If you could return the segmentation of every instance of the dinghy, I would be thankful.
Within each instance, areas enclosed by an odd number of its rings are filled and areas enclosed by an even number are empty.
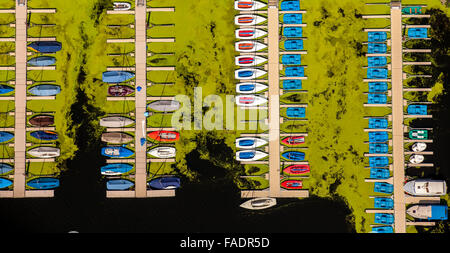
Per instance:
[[[236,85],[236,91],[237,93],[246,94],[250,94],[257,93],[261,91],[265,90],[269,87],[268,86],[260,83],[254,82],[256,83],[240,83]]]
[[[280,10],[283,11],[300,11],[300,1],[298,0],[285,0],[281,2],[280,6]]]
[[[235,70],[235,78],[238,79],[249,80],[253,79],[258,78],[266,74],[267,74],[267,72],[259,69],[253,69],[247,68],[249,69],[241,69]]]
[[[296,66],[294,67],[285,67],[285,76],[290,77],[303,77],[304,75],[304,67]]]
[[[4,178],[0,178],[0,189],[6,188],[12,185],[13,183],[12,181]]]
[[[422,7],[420,6],[410,6],[402,8],[402,14],[409,15],[415,15],[422,14]]]
[[[29,50],[40,53],[54,53],[61,50],[62,47],[60,42],[54,41],[37,41],[30,43],[27,47]]]
[[[295,161],[303,161],[305,158],[305,153],[296,151],[289,151],[282,154],[282,157],[288,160]]]
[[[135,90],[130,87],[125,85],[116,85],[108,87],[108,95],[111,96],[126,96],[132,94],[134,91]]]
[[[388,120],[386,119],[373,118],[369,118],[369,128],[372,129],[387,129],[388,125]]]
[[[102,73],[102,81],[108,83],[119,83],[127,81],[135,77],[135,74],[130,72],[124,71],[107,71]]]
[[[148,181],[148,186],[154,189],[165,190],[172,189],[176,189],[180,187],[180,180],[178,177],[172,176],[165,176],[167,177],[162,177],[154,179],[149,182]]]
[[[27,153],[32,156],[40,158],[54,158],[60,156],[60,150],[59,148],[51,147],[37,147],[28,151]]]
[[[127,190],[133,186],[134,186],[134,183],[128,180],[124,179],[114,179],[107,181],[106,186],[107,190]]]
[[[27,182],[27,186],[29,186],[29,187],[42,190],[47,189],[51,189],[59,187],[60,184],[59,179],[55,178],[44,177],[40,177],[29,181]]]
[[[413,154],[415,155],[411,155],[409,159],[410,163],[415,164],[419,164],[423,162],[424,160],[424,156],[422,155]]]
[[[295,38],[302,37],[302,27],[284,27],[282,30],[282,34],[287,38]]]
[[[0,163],[0,175],[3,175],[8,173],[14,170],[14,169],[11,165],[4,163]]]
[[[240,95],[236,96],[236,105],[239,106],[256,106],[261,105],[267,103],[267,99],[263,97],[252,95]]]
[[[126,117],[118,116],[110,116],[108,117],[107,117],[100,119],[100,126],[107,127],[124,127],[134,123],[134,120],[130,119]]]
[[[43,127],[49,126],[54,124],[54,117],[49,115],[39,115],[32,117],[29,121],[29,123],[34,126]]]
[[[263,30],[252,28],[245,28],[241,29],[237,29],[235,32],[235,37],[238,39],[255,39],[263,37],[263,36],[267,35],[267,32]]]
[[[2,132],[4,131],[0,132],[0,143],[6,142],[9,141],[14,138],[14,135],[13,134],[8,132]]]
[[[36,96],[52,96],[56,95],[60,93],[61,89],[58,85],[43,84],[41,85],[34,86],[28,90],[28,92]]]
[[[262,64],[268,61],[266,60],[268,59],[258,56],[250,56],[244,55],[246,56],[236,56],[235,59],[235,64],[238,66],[248,67],[255,66]]]
[[[428,204],[417,205],[417,204],[410,207],[406,210],[406,213],[414,218],[418,219],[429,220],[447,220],[448,218],[448,206],[444,205]]]
[[[388,88],[388,86],[387,82],[369,82],[369,93],[378,92],[387,92]]]
[[[409,181],[404,185],[404,191],[409,194],[415,196],[441,196],[446,194],[447,192],[447,188],[445,180],[420,179],[417,179]]]
[[[242,0],[240,1],[235,1],[234,6],[236,10],[243,11],[258,10],[262,8],[266,7],[266,4],[258,1],[248,0]]]
[[[176,141],[179,139],[180,135],[178,132],[170,131],[153,131],[148,134],[148,137],[156,141],[161,142],[167,142]]]
[[[268,143],[266,140],[258,138],[252,137],[240,137],[242,138],[237,138],[235,142],[237,148],[246,149],[253,149],[267,144]]]
[[[47,141],[56,140],[58,139],[58,135],[56,132],[52,131],[48,131],[44,130],[46,131],[35,131],[29,134],[33,137],[37,139]]]
[[[39,56],[41,57],[36,57],[29,60],[28,59],[28,64],[34,66],[47,66],[55,64],[56,60],[54,57],[44,56]]]
[[[388,145],[389,144],[381,143],[369,143],[369,153],[372,154],[384,154],[388,153],[389,148]]]
[[[6,94],[11,92],[15,89],[11,87],[6,85],[0,85],[0,95]]]
[[[117,11],[121,11],[130,10],[131,6],[131,4],[126,2],[114,2],[113,5],[114,10]]]
[[[101,174],[103,175],[110,176],[121,175],[130,171],[133,169],[133,166],[129,164],[123,163],[113,163],[115,164],[110,164],[101,167]]]
[[[267,153],[255,150],[243,150],[245,151],[240,151],[236,152],[236,160],[239,161],[256,161],[264,158],[268,156],[268,154]]]
[[[176,100],[159,100],[148,104],[147,108],[159,112],[172,112],[178,110],[180,106],[180,102]]]
[[[256,41],[240,41],[235,43],[235,50],[239,52],[256,52],[267,48],[267,45]]]
[[[176,156],[176,149],[173,147],[156,147],[158,148],[154,148],[147,152],[149,154],[152,156],[159,158],[172,158]]]
[[[118,132],[108,132],[102,134],[101,139],[104,142],[116,144],[121,144],[130,142],[134,140],[134,137],[126,133]]]
[[[119,147],[107,146],[109,147],[104,147],[101,149],[101,153],[104,157],[105,156],[113,158],[126,158],[131,156],[134,155],[134,151],[124,147]]]
[[[283,170],[285,173],[295,175],[302,174],[310,172],[310,166],[308,165],[290,165]]]
[[[412,151],[416,152],[420,152],[425,150],[427,146],[427,144],[423,142],[417,142],[413,144],[411,150],[412,148]]]
[[[240,207],[252,210],[259,210],[269,208],[276,205],[276,198],[255,198],[247,201],[240,205]]]
[[[291,146],[303,144],[305,141],[305,137],[303,136],[291,136],[283,139],[282,142],[283,143],[287,145],[293,145]]]
[[[302,189],[302,181],[298,180],[286,180],[282,182],[281,183],[281,187],[288,189]]]
[[[263,22],[267,20],[266,18],[258,15],[237,15],[235,18],[235,25],[242,26],[246,26],[255,25]]]

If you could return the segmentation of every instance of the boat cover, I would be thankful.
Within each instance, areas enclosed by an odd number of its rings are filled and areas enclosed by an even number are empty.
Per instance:
[[[422,14],[422,7],[420,6],[409,6],[402,9],[402,14],[409,15],[417,15]]]
[[[287,40],[285,41],[284,42],[284,49],[289,51],[296,50],[303,50],[303,40]]]
[[[377,54],[385,53],[387,52],[387,48],[386,44],[374,43],[368,43],[368,53],[371,54]]]
[[[383,42],[387,40],[387,33],[385,32],[368,32],[368,41],[371,42]]]
[[[302,80],[294,79],[296,80],[283,80],[283,89],[286,90],[298,90],[302,89]]]
[[[301,55],[295,54],[286,54],[282,56],[282,61],[281,59],[282,64],[287,65],[300,65],[301,63]]]
[[[369,92],[387,92],[388,88],[388,86],[387,82],[369,82]]]
[[[291,14],[284,14],[282,18],[283,23],[288,24],[302,24],[302,14],[298,13],[295,13]]]
[[[285,70],[285,76],[290,77],[304,77],[304,67],[286,67]]]
[[[369,166],[372,167],[385,167],[389,165],[389,161],[388,157],[384,157],[384,156],[382,157],[369,157]]]
[[[54,41],[35,41],[37,42],[32,42],[32,43],[28,45],[28,48],[33,51],[43,53],[54,53],[61,50],[62,47],[60,42]]]
[[[303,118],[305,117],[305,113],[306,109],[302,107],[289,107],[288,109],[287,107],[286,113],[287,117],[298,118]]]
[[[47,66],[55,64],[56,60],[54,57],[44,56],[39,56],[41,57],[36,57],[29,60],[28,63],[29,64],[35,66]]]
[[[394,223],[394,216],[393,214],[383,213],[376,213],[375,216],[374,222],[377,223],[381,224],[390,225]]]
[[[390,177],[390,173],[389,169],[375,168],[370,168],[370,178],[375,179],[386,179]]]
[[[427,28],[409,28],[408,31],[408,37],[411,38],[416,39],[427,38]]]
[[[393,229],[392,226],[381,226],[377,227],[372,227],[372,233],[393,233]]]
[[[286,0],[281,2],[280,9],[282,11],[299,11],[300,9],[300,4],[299,0]]]
[[[393,199],[389,198],[381,197],[375,197],[374,200],[374,207],[376,208],[391,209],[395,206],[394,205]]]
[[[6,85],[0,85],[0,95],[2,94],[6,94],[13,91],[15,89],[11,87]]]
[[[282,31],[282,33],[285,37],[290,38],[298,37],[302,37],[302,27],[284,27]]]
[[[388,75],[388,71],[387,68],[368,68],[367,71],[367,77],[370,79],[387,79]]]
[[[31,89],[30,87],[29,91],[30,93],[37,96],[53,96],[60,93],[61,89],[60,87],[56,85],[44,84],[42,85],[33,86]]]
[[[282,158],[283,157],[286,159],[294,161],[300,161],[304,160],[305,156],[305,153],[296,151],[290,151],[282,154]]]
[[[369,137],[369,143],[378,142],[384,142],[388,141],[389,137],[389,136],[387,132],[370,132],[368,133]]]
[[[368,96],[368,104],[386,104],[387,102],[387,95],[383,94],[369,93]]]
[[[387,63],[387,57],[383,56],[373,56],[371,57],[367,57],[368,63],[368,67],[381,67],[386,65]]]
[[[388,148],[389,150],[388,144],[380,143],[369,143],[369,153],[372,154],[384,154],[388,153]]]
[[[369,128],[372,129],[387,129],[388,125],[388,121],[387,119],[371,118],[369,120]]]
[[[407,109],[408,114],[415,115],[427,115],[427,105],[409,105]]]
[[[374,185],[374,192],[379,193],[384,193],[391,194],[393,191],[393,185],[388,183],[382,182],[375,182]]]

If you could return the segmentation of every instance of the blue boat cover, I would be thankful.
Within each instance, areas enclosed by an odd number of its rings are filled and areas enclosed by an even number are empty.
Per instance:
[[[124,147],[103,147],[101,150],[101,154],[104,156],[106,156],[114,158],[123,158],[132,156],[134,153],[133,151]]]
[[[385,53],[387,52],[387,48],[386,44],[374,43],[368,43],[368,53],[370,54],[381,53]]]
[[[102,81],[108,83],[118,83],[126,81],[135,77],[135,74],[130,72],[122,71],[106,71],[108,72],[103,72],[102,77]]]
[[[239,140],[239,145],[242,146],[250,146],[254,145],[255,141],[251,139],[246,139],[242,140]]]
[[[369,92],[386,92],[388,90],[388,86],[387,82],[369,82]]]
[[[408,31],[408,37],[411,38],[427,38],[427,28],[409,28]]]
[[[432,205],[431,212],[431,218],[428,219],[430,220],[447,220],[448,218],[448,207],[445,205]]]
[[[153,188],[158,189],[168,189],[179,188],[180,186],[180,179],[177,177],[171,176],[167,176],[169,177],[163,177],[154,179],[149,182],[148,185]]]
[[[387,129],[388,125],[388,120],[386,119],[373,118],[369,118],[369,128],[372,129]]]
[[[247,84],[243,85],[240,85],[239,88],[240,91],[251,91],[255,89],[255,85],[253,84]]]
[[[372,233],[393,233],[393,228],[390,226],[382,226],[378,227],[372,227]]]
[[[249,77],[253,75],[254,71],[250,70],[239,70],[238,72],[238,76],[241,77]]]
[[[303,40],[287,40],[285,41],[284,42],[284,49],[289,51],[298,50],[303,50]]]
[[[2,132],[4,131],[0,132],[0,143],[9,141],[10,140],[15,136],[13,134],[8,132]]]
[[[374,154],[384,154],[388,153],[388,144],[380,143],[369,143],[369,153]]]
[[[371,42],[383,42],[387,40],[387,33],[385,32],[368,32],[368,41]]]
[[[286,37],[290,38],[297,37],[302,37],[302,27],[284,27],[283,30],[282,34]]]
[[[376,208],[391,209],[395,206],[394,205],[393,199],[389,198],[381,197],[375,197],[374,200],[374,207]]]
[[[427,105],[409,105],[407,108],[407,110],[408,114],[415,115],[427,115]]]
[[[390,177],[390,173],[389,169],[375,168],[370,168],[370,178],[377,179],[386,179]]]
[[[11,165],[3,163],[0,163],[0,175],[6,174],[7,173],[13,170],[14,169]]]
[[[387,102],[387,95],[383,94],[369,93],[368,96],[368,104],[386,104]]]
[[[4,178],[0,178],[0,189],[8,187],[13,184],[13,182],[9,180]]]
[[[47,66],[55,64],[56,60],[54,57],[44,56],[39,56],[41,57],[36,57],[29,60],[28,63],[29,64],[35,66]]]
[[[369,141],[370,143],[377,142],[384,142],[388,141],[389,137],[387,132],[370,132],[368,133],[369,137]]]
[[[101,167],[101,171],[102,173],[107,172],[124,173],[126,173],[132,170],[133,166],[129,164],[123,163],[116,163],[112,164],[109,164]]]
[[[391,194],[393,191],[393,185],[388,183],[382,182],[375,182],[374,185],[374,192],[378,193],[382,193]]]
[[[304,67],[286,67],[285,70],[285,76],[290,77],[304,77]]]
[[[375,56],[373,57],[367,57],[368,63],[368,67],[381,67],[386,65],[387,63],[387,57],[381,56]]]
[[[389,165],[389,161],[388,157],[369,157],[369,166],[372,167],[385,167]]]
[[[33,51],[43,53],[53,53],[61,50],[62,47],[60,42],[54,41],[35,41],[37,42],[33,42],[27,46],[27,47]]]
[[[31,135],[31,136],[40,140],[54,140],[58,139],[58,137],[57,133],[50,131],[36,131],[29,134]]]
[[[60,93],[61,89],[60,87],[56,85],[44,84],[42,85],[33,86],[31,89],[30,87],[29,91],[30,93],[37,96],[53,96]]]
[[[37,189],[50,189],[54,188],[59,187],[59,180],[56,178],[41,177],[28,181],[27,184],[28,186]]]
[[[301,63],[301,55],[295,54],[286,54],[282,56],[282,61],[281,59],[282,64],[287,65],[300,65]]]
[[[367,77],[370,79],[387,79],[388,75],[388,70],[385,68],[368,68],[367,71]]]
[[[374,222],[377,223],[381,224],[390,225],[394,223],[394,216],[393,214],[383,213],[376,213],[375,216]]]
[[[302,89],[302,80],[301,80],[295,79],[297,80],[283,80],[283,89],[286,90],[298,90]]]
[[[133,186],[134,184],[134,183],[128,180],[122,179],[115,179],[111,180],[108,180],[106,184],[107,190],[126,190]]]
[[[285,0],[287,1],[282,1],[280,7],[281,11],[299,11],[300,9],[300,4],[299,0]]]
[[[0,85],[0,95],[2,94],[6,94],[13,91],[15,89],[11,87],[6,85]]]
[[[305,108],[301,107],[289,107],[288,109],[287,107],[286,113],[287,117],[298,118],[304,118],[305,116]]]
[[[301,24],[302,22],[302,14],[296,13],[292,14],[284,14],[282,20],[283,18],[283,23],[288,24]]]
[[[286,159],[294,161],[300,161],[304,160],[305,156],[305,153],[296,151],[290,151],[282,154],[282,158],[283,157]]]
[[[239,154],[239,158],[242,159],[250,159],[254,157],[255,156],[255,152],[253,151],[250,151],[246,152],[240,152]]]

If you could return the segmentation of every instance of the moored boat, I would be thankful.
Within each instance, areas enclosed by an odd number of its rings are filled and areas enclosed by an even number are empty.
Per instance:
[[[30,117],[29,123],[34,126],[43,127],[49,126],[54,124],[54,117],[50,115],[38,115],[31,118]]]
[[[244,94],[248,94],[257,93],[264,90],[268,88],[268,86],[257,82],[252,83],[248,82],[246,83],[240,83],[236,85],[236,92],[239,93]]]
[[[15,89],[11,87],[6,85],[0,85],[0,95],[6,94],[11,92]]]
[[[248,67],[255,66],[262,64],[268,61],[266,60],[268,59],[258,56],[245,55],[243,56],[236,56],[235,59],[235,64],[238,66]]]
[[[27,182],[27,186],[31,187],[32,188],[44,190],[42,189],[51,189],[59,187],[60,184],[59,179],[55,178],[45,177],[40,177],[31,180]]]
[[[417,142],[413,144],[411,148],[412,150],[416,152],[420,152],[425,150],[427,146],[427,144],[423,142]]]
[[[107,71],[102,73],[102,81],[108,83],[119,83],[127,81],[135,77],[135,74],[130,72],[124,71]]]
[[[14,169],[11,165],[4,163],[0,163],[0,175],[6,174],[14,170]]]
[[[176,156],[176,149],[173,147],[157,147],[146,152],[152,156],[159,158],[172,158]]]
[[[266,4],[258,1],[248,0],[241,0],[239,1],[235,1],[235,2],[234,6],[236,10],[242,11],[257,10],[266,7]]]
[[[256,106],[261,105],[267,103],[267,99],[263,97],[252,95],[240,95],[236,96],[236,104],[239,106]]]
[[[113,96],[126,96],[132,94],[134,91],[135,90],[130,87],[125,85],[116,85],[108,87],[108,95]]]
[[[128,143],[134,140],[133,136],[130,135],[126,133],[120,132],[107,132],[102,134],[101,139],[104,142],[116,144]]]
[[[443,180],[421,179],[416,179],[414,180],[408,181],[404,186],[404,191],[409,194],[415,196],[441,196],[446,194],[447,193],[447,189],[446,182]]]
[[[4,178],[0,178],[0,189],[2,189],[10,186],[14,183],[12,181]]]
[[[428,130],[414,129],[409,131],[409,138],[412,139],[428,139]]]
[[[424,156],[422,155],[413,154],[415,155],[411,155],[409,159],[410,163],[415,164],[419,164],[423,162],[424,160]]]
[[[267,45],[256,41],[240,41],[235,43],[235,50],[239,52],[256,52],[267,48]]]
[[[252,137],[240,137],[242,138],[237,138],[235,142],[237,148],[248,149],[253,149],[267,144],[268,143],[266,140],[258,138]]]
[[[235,16],[235,25],[245,26],[246,25],[255,25],[263,22],[267,20],[266,18],[258,15],[239,15]]]
[[[391,226],[379,226],[375,227],[372,227],[372,233],[393,233],[393,227]]]
[[[166,177],[162,177],[154,179],[149,182],[148,181],[148,186],[155,189],[165,190],[172,189],[176,189],[180,187],[180,180],[178,177],[172,176],[164,176]]]
[[[418,219],[429,220],[447,220],[448,216],[448,207],[445,205],[441,205],[429,204],[427,205],[414,205],[410,207],[406,210],[406,213],[414,218]]]
[[[290,189],[301,189],[302,187],[302,181],[300,180],[286,180],[282,182],[281,181],[281,185],[283,188]]]
[[[240,205],[240,207],[252,210],[259,210],[269,208],[276,205],[276,199],[274,198],[255,198],[247,201]]]
[[[239,161],[254,161],[262,159],[268,156],[268,154],[267,153],[256,150],[244,150],[242,151],[237,151],[236,154],[236,160]]]
[[[29,150],[27,153],[32,156],[40,158],[51,158],[58,157],[60,154],[60,148],[42,146],[41,147],[37,147]]]
[[[285,173],[294,175],[307,173],[310,172],[310,166],[308,165],[302,165],[298,164],[300,165],[291,165],[283,169],[283,170]]]
[[[107,190],[127,190],[133,186],[134,186],[134,183],[128,180],[124,179],[112,179],[107,181],[106,186]]]
[[[305,113],[306,109],[302,107],[289,107],[286,109],[286,113],[287,117],[294,118],[303,118],[305,117]]]
[[[179,139],[180,135],[178,132],[172,131],[166,131],[160,130],[162,131],[154,131],[149,133],[148,136],[150,138],[156,141],[161,142],[167,142],[176,141]]]
[[[109,147],[104,147],[101,149],[101,153],[104,157],[105,156],[113,158],[126,158],[131,156],[134,155],[134,151],[124,147],[119,147],[107,146]]]
[[[235,78],[238,79],[248,80],[258,78],[268,73],[264,70],[247,68],[245,69],[241,69],[235,70]]]
[[[101,167],[101,174],[104,175],[110,176],[119,175],[126,173],[132,170],[133,168],[133,166],[129,164],[123,163],[115,163],[113,164],[109,164]]]
[[[114,2],[113,5],[113,7],[115,11],[119,11],[130,10],[131,6],[131,4],[126,2]]]
[[[14,138],[14,135],[12,133],[1,131],[0,134],[0,143],[6,142],[9,141]]]
[[[37,139],[47,141],[54,140],[58,139],[58,134],[56,132],[50,131],[35,131],[30,133],[31,136]]]
[[[27,91],[30,93],[36,96],[53,96],[58,94],[61,92],[61,88],[57,85],[45,84],[41,84],[43,85],[37,85],[32,87]]]
[[[176,100],[159,100],[148,104],[147,108],[151,109],[155,111],[162,112],[172,112],[178,110],[180,106],[180,102]]]
[[[288,160],[297,161],[301,161],[305,159],[305,153],[296,151],[289,151],[282,154],[282,157]]]
[[[293,146],[295,145],[299,145],[305,143],[305,137],[303,136],[291,136],[284,138],[281,142],[287,145],[291,145]]]
[[[237,29],[235,32],[235,37],[238,39],[255,39],[263,37],[263,36],[267,35],[267,32],[263,30],[252,28],[245,28],[241,29]]]
[[[107,127],[124,127],[134,123],[134,120],[131,119],[126,117],[118,116],[108,116],[110,117],[105,117],[101,119],[100,120],[100,126]]]
[[[54,57],[46,56],[40,56],[38,57],[33,58],[29,60],[28,59],[28,64],[34,66],[47,66],[55,64],[56,60]]]
[[[57,41],[36,41],[31,43],[26,47],[30,50],[35,52],[44,53],[54,53],[61,50],[62,48],[61,43]]]

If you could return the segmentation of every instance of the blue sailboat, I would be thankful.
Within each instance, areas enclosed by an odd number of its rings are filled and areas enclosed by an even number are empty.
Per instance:
[[[6,94],[11,92],[15,89],[11,87],[6,85],[0,85],[0,95]]]
[[[298,90],[302,89],[302,80],[294,79],[296,80],[283,80],[283,81],[282,85],[284,90]]]
[[[304,160],[305,156],[305,153],[296,151],[290,151],[282,154],[282,157],[288,160],[296,161],[300,161]]]
[[[118,83],[127,81],[135,77],[135,74],[130,72],[124,71],[107,71],[102,73],[102,81],[108,83]]]
[[[35,41],[37,42],[32,42],[32,43],[28,45],[28,49],[29,49],[35,52],[44,53],[54,53],[61,50],[62,47],[60,42],[54,41]]]
[[[132,156],[134,153],[133,151],[127,148],[123,147],[104,147],[101,149],[101,153],[104,157],[105,156],[113,158],[124,158]]]
[[[114,179],[107,181],[106,186],[107,190],[127,190],[133,186],[134,186],[134,183],[128,180],[124,179]]]
[[[305,108],[301,107],[288,107],[286,111],[286,113],[287,117],[294,118],[304,118],[305,116]]]
[[[301,63],[301,56],[297,54],[286,54],[284,55],[283,55],[281,60],[282,64],[287,65],[300,65]]]
[[[56,60],[54,57],[46,56],[39,56],[41,57],[36,57],[29,60],[28,63],[29,64],[33,66],[47,66],[55,64]]]
[[[6,142],[12,139],[15,136],[12,133],[6,132],[1,131],[0,134],[0,143]]]
[[[2,189],[8,187],[13,184],[13,182],[9,180],[4,178],[0,178],[0,189]]]
[[[112,164],[109,164],[101,167],[101,174],[104,175],[120,175],[128,172],[132,170],[133,168],[133,166],[129,164],[123,163],[116,163]]]
[[[52,189],[58,187],[59,187],[59,180],[55,178],[44,177],[40,177],[29,181],[27,182],[27,186],[37,189]]]
[[[151,180],[148,184],[151,188],[158,189],[175,189],[180,187],[180,179],[177,177],[172,176],[168,176],[166,177],[162,177]]]
[[[58,136],[56,132],[50,131],[36,131],[29,134],[31,135],[31,136],[40,140],[51,141],[49,140],[54,140],[58,139]]]
[[[28,90],[30,91],[29,92],[34,95],[37,96],[53,96],[59,94],[61,90],[60,86],[56,85],[44,84],[40,85],[34,86]]]
[[[0,163],[0,175],[6,174],[8,173],[14,169],[11,165],[3,163]]]
[[[289,51],[302,50],[303,50],[303,40],[287,40],[285,41],[284,42],[284,49]]]

